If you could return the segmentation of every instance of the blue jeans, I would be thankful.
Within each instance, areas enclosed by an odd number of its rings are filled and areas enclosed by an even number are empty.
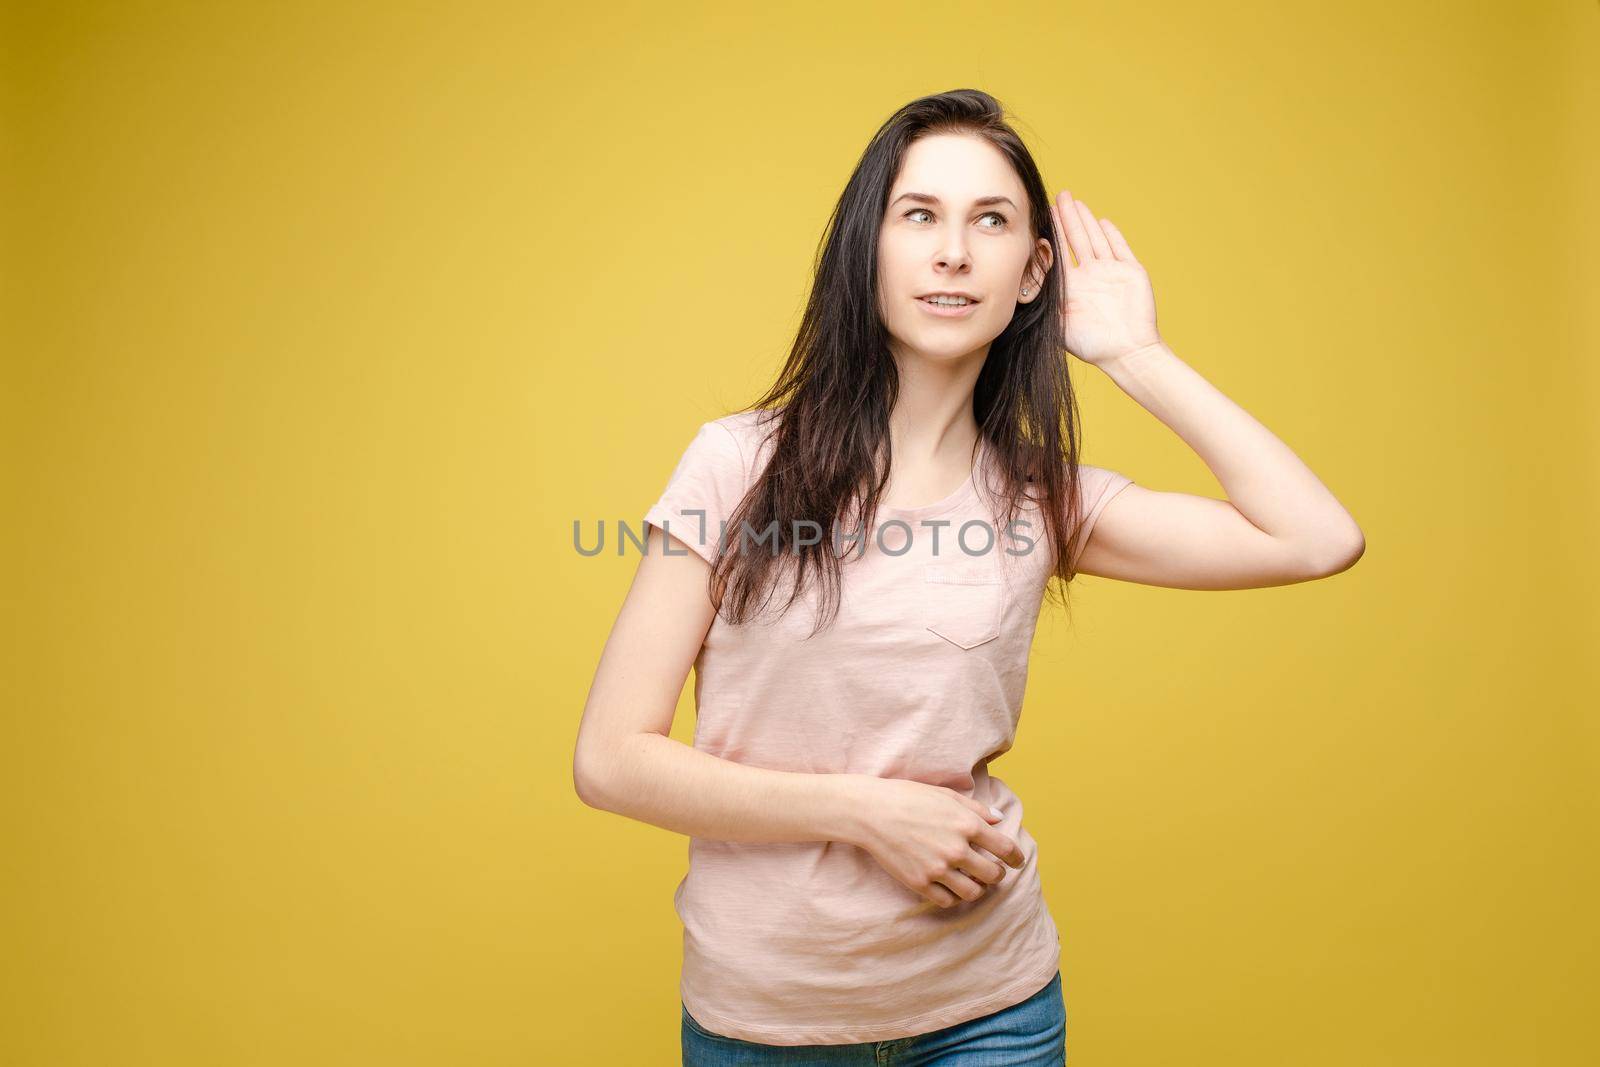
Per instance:
[[[714,1034],[703,1027],[683,1008],[681,1036],[684,1067],[761,1067],[766,1064],[893,1067],[1064,1067],[1066,1017],[1059,969],[1044,988],[1020,1003],[972,1020],[907,1038],[850,1044],[781,1046],[757,1043]]]

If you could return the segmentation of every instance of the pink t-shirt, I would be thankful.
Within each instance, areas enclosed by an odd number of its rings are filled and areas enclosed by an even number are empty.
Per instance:
[[[976,901],[940,908],[894,878],[865,850],[843,842],[755,843],[690,838],[688,871],[674,892],[675,907],[684,927],[681,999],[692,1017],[711,1033],[775,1045],[844,1044],[908,1037],[977,1018],[1020,1002],[1047,985],[1059,967],[1059,936],[1039,886],[1036,841],[1022,825],[1022,802],[988,766],[1013,744],[1023,700],[1030,648],[1052,560],[1039,513],[1011,539],[985,505],[988,498],[978,477],[942,501],[912,509],[881,507],[861,554],[853,546],[842,567],[842,602],[831,625],[810,638],[819,594],[812,587],[782,616],[731,626],[718,614],[695,662],[695,748],[747,765],[798,772],[864,774],[944,785],[1005,813],[997,827],[1017,840],[1027,860]],[[760,411],[737,413],[704,423],[680,459],[661,498],[644,516],[710,561],[724,522],[770,458],[769,426]],[[1101,510],[1131,479],[1110,470],[1080,464],[1085,523],[1071,551],[1079,555]]]

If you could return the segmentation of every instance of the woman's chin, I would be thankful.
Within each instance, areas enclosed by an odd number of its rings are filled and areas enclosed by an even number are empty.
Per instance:
[[[919,336],[902,345],[913,357],[925,362],[940,364],[955,363],[971,358],[983,356],[987,351],[989,342],[970,338],[959,339],[948,337],[930,338]]]

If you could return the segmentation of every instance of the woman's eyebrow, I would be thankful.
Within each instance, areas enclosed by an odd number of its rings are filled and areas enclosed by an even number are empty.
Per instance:
[[[891,205],[905,199],[934,204],[941,204],[939,198],[930,194],[918,192],[906,192],[895,198]],[[995,204],[1004,203],[1017,210],[1016,206],[1008,197],[994,195],[979,198],[974,201],[974,206],[985,206]]]

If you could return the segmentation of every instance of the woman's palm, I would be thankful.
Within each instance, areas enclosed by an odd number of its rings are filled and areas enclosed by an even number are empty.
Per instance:
[[[1056,248],[1069,248],[1077,261],[1076,266],[1062,257],[1065,291],[1063,327],[1067,349],[1092,365],[1160,341],[1153,290],[1148,274],[1111,220],[1096,220],[1086,205],[1063,192],[1051,209],[1056,228]]]

